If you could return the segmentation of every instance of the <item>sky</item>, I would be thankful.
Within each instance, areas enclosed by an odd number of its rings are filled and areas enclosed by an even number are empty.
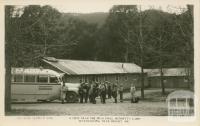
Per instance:
[[[101,3],[83,3],[84,2],[76,3],[78,2],[74,3],[74,2],[72,3],[54,4],[48,4],[49,5],[56,9],[60,12],[65,13],[87,13],[104,12],[109,12],[110,9],[115,5],[120,5],[122,4],[109,3],[105,3],[101,2]],[[187,8],[186,5],[141,5],[141,10],[154,9],[158,9],[166,12],[179,14],[185,11],[186,11]],[[25,6],[23,5],[22,6],[18,6],[16,7],[22,8]],[[42,6],[47,5],[47,4],[39,4]],[[129,5],[131,5],[130,3]]]
[[[57,9],[58,11],[66,13],[86,13],[103,12],[109,12],[109,11],[112,7],[115,4],[109,3],[111,4],[105,3],[98,4],[90,3],[92,4],[88,3],[75,3],[77,4],[72,3],[71,4],[55,5],[50,5],[53,7]],[[186,5],[177,5],[179,6],[171,5],[143,5],[142,4],[141,9],[144,10],[151,8],[158,9],[162,9],[164,11],[171,13],[180,13],[185,10],[182,9],[186,9]]]

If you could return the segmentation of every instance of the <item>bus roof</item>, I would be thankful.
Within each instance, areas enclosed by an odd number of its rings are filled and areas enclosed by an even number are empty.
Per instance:
[[[37,75],[48,75],[57,76],[61,76],[65,73],[59,73],[55,71],[50,69],[36,68],[11,68],[11,73],[14,74],[22,74]]]

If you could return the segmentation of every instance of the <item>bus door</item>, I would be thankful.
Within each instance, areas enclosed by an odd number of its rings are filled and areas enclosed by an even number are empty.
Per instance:
[[[39,100],[43,100],[48,99],[49,96],[53,87],[49,83],[48,75],[38,75],[37,78],[37,88],[36,93],[38,101]]]
[[[59,77],[51,75],[49,77],[49,83],[52,87],[52,90],[50,91],[51,99],[59,99],[60,97],[60,93],[61,83],[61,79],[60,81]]]

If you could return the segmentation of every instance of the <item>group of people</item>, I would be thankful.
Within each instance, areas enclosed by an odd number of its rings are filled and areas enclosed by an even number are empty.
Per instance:
[[[105,104],[106,103],[105,101],[107,92],[111,91],[112,90],[107,90],[107,88],[108,88],[106,83],[94,83],[90,84],[86,83],[81,83],[81,84],[78,91],[80,98],[80,103],[83,103],[84,99],[86,104],[88,101],[88,99],[90,103],[96,104],[96,97],[100,96],[101,100],[101,102]]]
[[[98,83],[97,82],[89,84],[87,83],[81,83],[80,87],[78,92],[80,97],[80,103],[84,103],[83,102],[87,103],[89,99],[90,104],[91,103],[96,104],[96,97],[100,96],[101,102],[101,103],[105,104],[106,103],[106,99],[111,99],[113,96],[114,102],[115,103],[117,103],[117,99],[118,93],[120,96],[120,102],[123,102],[123,95],[124,89],[122,84],[119,85],[119,86],[116,84],[111,84],[110,82],[107,81]],[[134,85],[133,83],[130,89],[131,97],[131,101],[132,103],[135,102],[135,95],[136,89]]]
[[[90,83],[81,83],[80,87],[79,87],[78,91],[80,102],[81,103],[85,102],[86,103],[87,103],[89,99],[90,104],[91,103],[96,104],[96,97],[100,96],[101,102],[101,103],[105,104],[107,98],[110,99],[113,97],[114,101],[114,103],[117,103],[117,96],[119,92],[120,98],[120,102],[123,102],[123,95],[124,89],[122,84],[121,84],[118,86],[117,84],[113,84],[107,81],[103,82],[105,83],[99,82],[101,83],[97,83],[97,82],[89,84]],[[130,88],[131,99],[131,103],[134,103],[138,101],[138,100],[135,96],[136,89],[133,83]],[[62,103],[64,103],[68,89],[67,85],[66,87],[64,82],[61,89],[61,97]]]

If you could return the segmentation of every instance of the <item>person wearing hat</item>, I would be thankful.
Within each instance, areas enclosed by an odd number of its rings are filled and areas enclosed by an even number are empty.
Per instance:
[[[95,100],[97,93],[97,84],[93,81],[92,80],[89,90],[89,97],[90,103],[96,104],[96,100]]]
[[[61,88],[61,100],[63,105],[66,99],[66,94],[68,90],[68,88],[65,84],[64,82]]]
[[[117,84],[113,84],[112,89],[112,96],[114,99],[114,103],[117,103]]]
[[[107,82],[107,89],[108,99],[110,99],[112,94],[112,92],[111,83],[109,82]]]
[[[95,83],[93,86],[92,99],[92,103],[95,104],[96,104],[96,97],[98,97],[98,93],[99,91],[98,87],[98,83]]]
[[[85,92],[84,85],[86,84],[82,83],[81,84],[78,91],[80,98],[80,103],[83,103],[83,100],[85,96]]]
[[[123,102],[123,84],[120,84],[119,89],[120,98],[120,102]]]
[[[105,104],[106,94],[106,85],[103,83],[101,83],[99,87],[100,99],[101,97],[101,103]]]
[[[89,88],[89,99],[90,103],[93,103],[93,91],[94,87],[93,89],[94,85],[92,82]]]
[[[130,90],[131,96],[131,103],[135,103],[135,96],[136,88],[134,84],[134,82],[131,86]]]
[[[85,97],[85,103],[87,103],[89,96],[89,88],[90,88],[88,83],[85,83],[84,87]]]

